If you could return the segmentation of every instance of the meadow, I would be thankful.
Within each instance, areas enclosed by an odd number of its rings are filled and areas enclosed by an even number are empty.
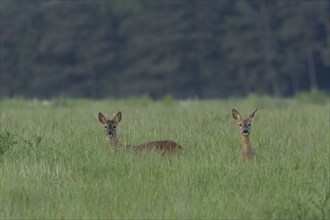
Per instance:
[[[167,96],[164,100],[154,101],[147,97],[118,100],[108,99],[96,101],[80,99],[57,99],[46,101],[15,99],[1,100],[0,159],[1,178],[0,219],[20,218],[43,219],[99,219],[103,218],[128,219],[329,219],[330,213],[329,167],[330,149],[330,133],[329,98],[323,103],[307,103],[298,99],[281,99],[265,97],[250,96],[244,99],[212,100],[174,100]],[[153,150],[139,155],[132,151],[111,151],[107,145],[103,127],[96,118],[99,111],[111,115],[120,110],[124,116],[117,130],[119,138],[123,144],[136,144],[158,139],[171,139],[183,145],[183,151],[175,155],[165,156]],[[258,108],[252,127],[251,142],[258,152],[259,156],[257,160],[241,162],[237,159],[241,146],[239,131],[231,113],[233,107],[239,110],[244,118]]]

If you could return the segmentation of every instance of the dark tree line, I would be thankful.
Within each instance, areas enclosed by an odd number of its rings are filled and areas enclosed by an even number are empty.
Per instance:
[[[46,1],[0,0],[1,30],[0,36],[1,51],[1,97],[10,97],[17,96],[47,98],[61,96],[100,98],[109,96],[118,97],[147,94],[157,99],[168,93],[180,98],[196,96],[203,98],[224,97],[254,93],[282,96],[291,96],[302,90],[319,89],[329,92],[330,74],[329,47],[330,31],[329,0],[301,1],[290,0],[278,1],[265,1],[183,0],[148,0],[98,1],[86,0],[68,1],[52,0]]]

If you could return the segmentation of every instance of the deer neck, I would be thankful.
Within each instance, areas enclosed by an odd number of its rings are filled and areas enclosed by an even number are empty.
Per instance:
[[[122,144],[119,140],[117,136],[115,134],[115,136],[111,138],[107,138],[107,140],[111,148],[116,149],[120,148],[124,148],[126,146]]]
[[[242,150],[244,154],[250,154],[251,150],[251,148],[249,136],[245,136],[241,135],[242,139]]]

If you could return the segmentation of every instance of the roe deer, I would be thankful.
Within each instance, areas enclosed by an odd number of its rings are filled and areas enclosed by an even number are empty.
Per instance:
[[[168,154],[172,153],[177,150],[181,150],[182,146],[173,141],[169,140],[159,140],[145,143],[137,145],[123,145],[119,140],[116,134],[116,128],[122,118],[122,115],[120,111],[116,115],[115,114],[111,120],[109,119],[100,112],[99,111],[98,117],[100,122],[104,125],[106,134],[106,138],[109,144],[112,149],[123,149],[130,148],[134,149],[138,151],[141,151],[149,149],[155,149],[159,150],[164,154]]]
[[[251,147],[250,142],[249,136],[251,132],[251,127],[252,121],[254,117],[257,110],[257,109],[247,118],[246,119],[242,119],[240,114],[236,109],[232,109],[232,115],[233,117],[236,121],[239,127],[242,140],[242,148],[239,157],[242,160],[247,159],[251,159],[257,156],[257,152],[255,148]]]

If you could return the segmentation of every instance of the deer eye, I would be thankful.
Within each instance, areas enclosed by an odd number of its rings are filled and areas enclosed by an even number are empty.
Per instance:
[[[243,124],[239,124],[240,128],[242,125]]]
[[[116,129],[116,125],[111,126],[115,129]]]
[[[248,124],[248,126],[251,126],[251,124]]]
[[[106,125],[103,127],[107,129],[109,127]]]

